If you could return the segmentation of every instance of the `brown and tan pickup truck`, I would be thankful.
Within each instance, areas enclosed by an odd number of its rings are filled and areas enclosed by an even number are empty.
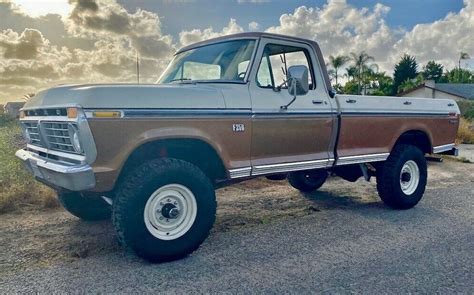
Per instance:
[[[271,179],[287,179],[292,186],[304,192],[317,190],[331,173],[350,181],[376,176],[378,192],[383,202],[394,209],[405,209],[415,206],[423,196],[427,179],[426,154],[441,153],[457,154],[454,143],[459,121],[459,109],[453,100],[339,95],[332,91],[322,54],[317,43],[309,40],[265,33],[245,33],[213,39],[188,46],[178,51],[156,84],[146,85],[109,84],[60,86],[40,92],[24,106],[20,115],[27,146],[16,153],[36,178],[57,190],[60,201],[68,211],[82,219],[93,220],[112,218],[120,240],[142,257],[152,261],[165,261],[182,257],[197,249],[207,236],[215,220],[216,207],[215,188],[264,175]]]

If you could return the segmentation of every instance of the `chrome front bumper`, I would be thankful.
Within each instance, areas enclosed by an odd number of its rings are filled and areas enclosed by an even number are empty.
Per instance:
[[[79,191],[88,190],[95,187],[96,183],[94,172],[90,166],[86,164],[75,165],[44,158],[35,153],[22,149],[17,151],[15,155],[23,161],[27,169],[39,180],[54,188],[58,187],[73,191]]]

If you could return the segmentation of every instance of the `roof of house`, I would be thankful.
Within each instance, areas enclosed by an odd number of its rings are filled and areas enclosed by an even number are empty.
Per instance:
[[[474,99],[474,84],[464,84],[446,83],[442,83],[440,84],[435,84],[435,89],[441,91],[451,94],[452,94],[468,99]]]
[[[474,84],[449,83],[436,83],[434,88],[426,85],[422,84],[414,88],[402,92],[396,95],[398,96],[402,96],[419,89],[422,88],[434,89],[434,90],[442,92],[456,96],[466,99],[474,99]]]

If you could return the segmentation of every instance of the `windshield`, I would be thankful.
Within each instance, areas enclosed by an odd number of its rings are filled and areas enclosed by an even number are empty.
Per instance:
[[[204,46],[182,52],[176,55],[158,81],[158,83],[167,83],[189,81],[214,81],[218,82],[233,81],[241,82],[243,81],[249,66],[249,62],[252,56],[256,41],[254,40],[237,40],[235,41],[228,41]]]

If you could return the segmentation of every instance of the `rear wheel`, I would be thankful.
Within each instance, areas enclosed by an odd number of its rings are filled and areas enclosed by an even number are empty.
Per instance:
[[[377,188],[380,197],[384,203],[393,208],[398,209],[409,209],[416,205],[421,199],[424,193],[427,181],[427,167],[426,160],[422,151],[415,146],[407,145],[399,145],[395,147],[385,163],[381,167],[377,169]]]
[[[316,190],[320,188],[325,182],[328,176],[327,170],[310,170],[308,171],[302,171],[292,172],[288,174],[288,180],[291,186],[303,192],[311,192]]]
[[[195,251],[208,235],[215,220],[216,206],[216,200],[213,185],[207,176],[197,167],[187,162],[174,159],[158,159],[144,164],[137,168],[119,185],[113,205],[113,221],[121,242],[132,249],[141,257],[153,262],[169,261],[181,258]]]
[[[88,221],[92,221],[105,220],[111,218],[111,206],[104,200],[100,197],[95,195],[93,196],[77,192],[58,192],[58,199],[61,204],[68,212],[77,217],[84,220]]]

